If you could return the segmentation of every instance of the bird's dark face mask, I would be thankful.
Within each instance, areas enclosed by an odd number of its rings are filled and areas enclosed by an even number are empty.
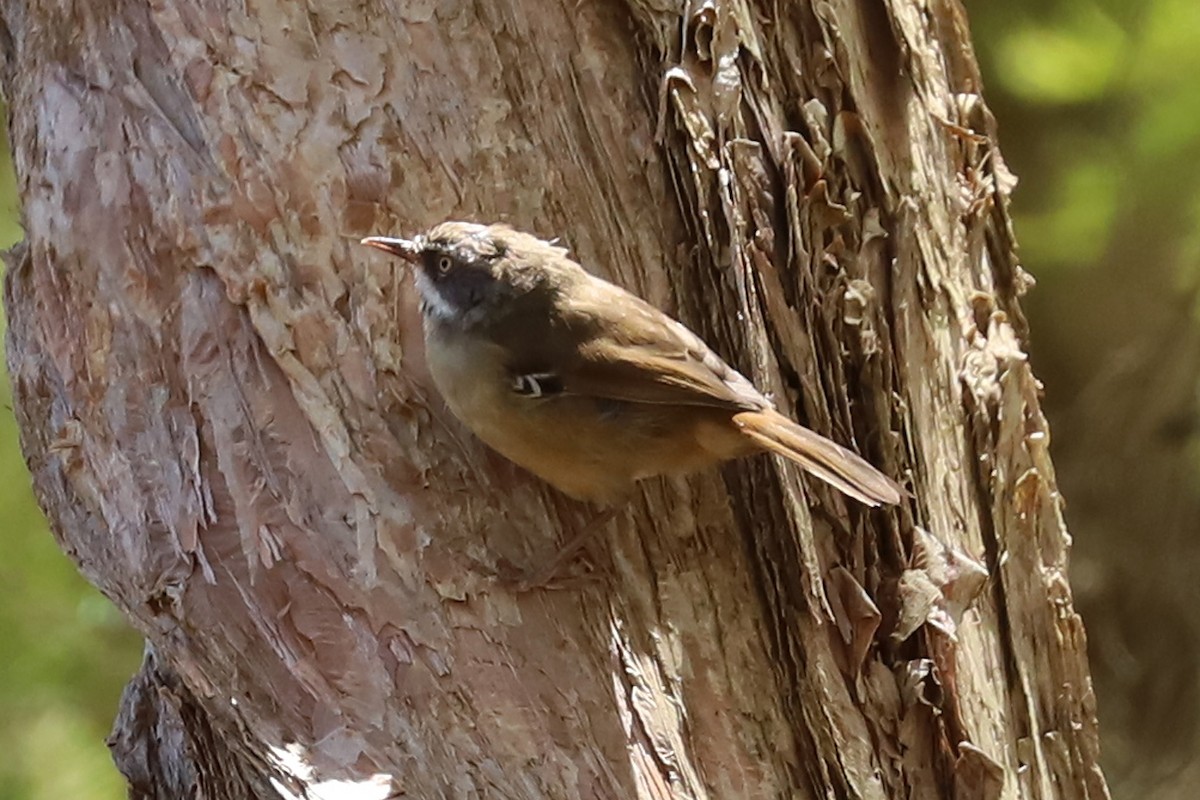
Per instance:
[[[421,294],[423,314],[442,323],[469,327],[478,321],[489,301],[499,289],[491,264],[496,256],[467,247],[428,241],[422,247],[417,275],[417,285]]]
[[[543,286],[545,271],[518,269],[508,260],[509,246],[506,239],[484,226],[467,223],[446,223],[411,240],[382,237],[367,237],[363,243],[402,258],[413,265],[417,287],[420,293],[422,313],[427,323],[464,331],[504,325],[510,317],[538,311],[530,306],[540,299],[540,308],[545,306],[547,291],[552,291],[551,287]]]

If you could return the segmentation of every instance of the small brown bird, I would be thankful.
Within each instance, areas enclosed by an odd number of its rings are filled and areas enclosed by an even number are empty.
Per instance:
[[[846,494],[872,506],[899,503],[904,490],[859,456],[781,415],[749,381],[719,358],[692,331],[632,294],[583,270],[561,247],[505,226],[446,221],[412,240],[372,236],[361,241],[415,264],[430,372],[450,409],[487,444],[565,493],[580,500],[614,500],[642,478],[696,471],[725,460],[768,450],[789,459]]]

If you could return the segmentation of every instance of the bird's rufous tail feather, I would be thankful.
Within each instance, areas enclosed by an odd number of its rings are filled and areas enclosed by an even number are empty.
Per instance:
[[[825,481],[842,492],[868,505],[897,504],[906,493],[898,484],[853,452],[801,426],[774,410],[741,412],[732,418],[745,435],[767,450],[793,461],[815,476]]]

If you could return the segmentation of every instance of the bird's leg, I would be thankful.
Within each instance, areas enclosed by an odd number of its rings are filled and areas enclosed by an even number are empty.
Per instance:
[[[584,523],[583,528],[569,538],[549,561],[540,567],[512,579],[517,591],[529,591],[535,589],[568,588],[573,584],[583,581],[592,582],[597,576],[560,576],[562,571],[598,533],[602,532],[616,516],[616,509],[608,509]]]

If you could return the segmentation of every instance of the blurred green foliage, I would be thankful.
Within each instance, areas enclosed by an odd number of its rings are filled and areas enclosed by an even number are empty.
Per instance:
[[[1023,181],[1016,202],[1017,230],[1023,253],[1042,270],[1063,267],[1086,268],[1112,253],[1115,240],[1128,225],[1152,224],[1190,281],[1200,246],[1200,197],[1196,156],[1200,154],[1200,4],[1192,0],[1053,0],[1013,0],[1003,3],[968,1],[977,50],[984,68],[987,98],[1000,119],[1002,148]],[[1155,224],[1156,216],[1161,223],[1177,218],[1182,225]]]
[[[1018,237],[1026,260],[1036,265],[1039,277],[1059,268],[1086,269],[1120,251],[1114,247],[1124,230],[1146,227],[1190,286],[1200,249],[1200,97],[1200,4],[1192,0],[1052,0],[1010,0],[1004,3],[968,0],[975,43],[985,75],[987,99],[1000,120],[1002,149],[1022,180],[1015,207]]]
[[[59,550],[33,497],[28,473],[21,455],[6,376],[0,376],[0,521],[0,640],[0,797],[9,800],[56,800],[69,797],[84,800],[118,800],[125,797],[124,782],[113,766],[104,742],[115,714],[121,690],[140,662],[141,643],[111,604],[78,575],[72,563]],[[8,248],[21,238],[16,191],[5,140],[0,165],[0,248]]]

